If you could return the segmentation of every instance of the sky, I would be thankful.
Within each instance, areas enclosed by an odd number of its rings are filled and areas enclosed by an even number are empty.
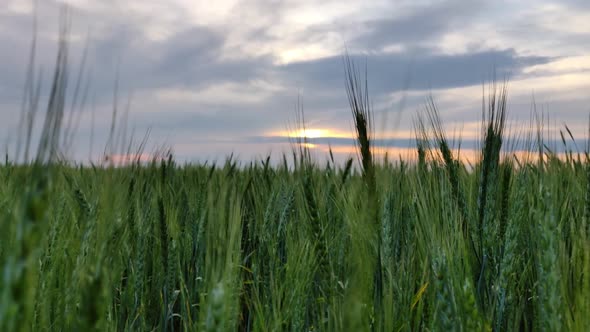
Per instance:
[[[253,0],[249,1],[139,0],[37,0],[36,11],[33,0],[0,0],[0,141],[10,156],[16,154],[23,91],[33,36],[37,31],[35,71],[41,74],[41,103],[46,102],[56,57],[61,5],[69,5],[70,32],[69,37],[70,99],[78,73],[83,72],[88,102],[79,111],[77,130],[65,155],[79,161],[101,158],[108,140],[112,121],[113,105],[117,105],[121,135],[139,143],[149,130],[147,154],[158,148],[171,148],[177,160],[191,162],[222,160],[232,153],[240,160],[260,159],[271,153],[276,157],[290,149],[288,128],[293,128],[297,106],[304,108],[308,136],[316,137],[311,151],[321,161],[330,145],[339,159],[354,155],[352,121],[344,84],[343,56],[346,52],[366,71],[377,136],[389,138],[383,145],[402,148],[412,144],[412,118],[423,109],[428,96],[433,96],[449,134],[458,133],[467,141],[478,139],[483,89],[493,78],[508,79],[508,109],[511,126],[517,128],[529,122],[532,100],[558,128],[566,125],[581,141],[587,136],[590,105],[590,2],[569,0],[467,1],[452,0],[372,1]],[[86,50],[87,57],[82,72],[80,64]]]

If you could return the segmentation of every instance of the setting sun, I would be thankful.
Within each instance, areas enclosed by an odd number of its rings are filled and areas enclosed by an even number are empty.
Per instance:
[[[302,129],[288,135],[291,137],[302,137],[312,138],[329,137],[331,136],[329,130],[321,129]]]
[[[311,139],[320,138],[327,138],[331,137],[333,138],[338,137],[336,138],[350,137],[350,135],[346,135],[342,133],[335,130],[322,128],[309,128],[305,129],[301,129],[293,131],[284,131],[272,133],[271,132],[270,136],[277,136],[295,138],[302,138],[306,137]]]

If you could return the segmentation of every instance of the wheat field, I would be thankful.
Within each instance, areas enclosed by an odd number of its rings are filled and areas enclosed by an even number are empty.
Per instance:
[[[544,142],[542,121],[534,121],[530,133],[507,132],[506,85],[491,88],[484,104],[479,160],[467,165],[446,135],[440,113],[433,99],[415,119],[417,161],[413,162],[380,160],[373,155],[374,127],[366,86],[353,62],[345,58],[346,89],[357,140],[358,159],[340,164],[329,158],[326,164],[312,159],[303,141],[293,141],[293,155],[284,154],[282,163],[272,164],[269,159],[241,163],[229,157],[224,164],[177,165],[172,155],[146,163],[138,161],[125,165],[82,165],[59,159],[65,92],[59,62],[54,81],[55,99],[49,103],[36,157],[27,163],[15,163],[7,157],[0,170],[0,331],[406,331],[417,330],[440,331],[589,331],[590,325],[590,169],[588,150],[559,153]],[[573,137],[566,126],[561,135],[564,147]],[[522,147],[517,154],[507,149],[506,142],[516,142]]]

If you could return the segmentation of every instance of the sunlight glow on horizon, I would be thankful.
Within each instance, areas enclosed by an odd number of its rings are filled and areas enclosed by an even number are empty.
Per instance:
[[[348,135],[333,129],[321,128],[308,128],[292,131],[284,131],[276,133],[272,133],[267,136],[274,136],[294,138],[308,138],[312,139],[319,138],[349,138],[353,137],[349,134]]]

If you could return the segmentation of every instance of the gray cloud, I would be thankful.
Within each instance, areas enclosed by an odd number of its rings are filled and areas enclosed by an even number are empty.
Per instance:
[[[266,70],[271,63],[269,58],[243,58],[227,60],[223,60],[221,51],[224,44],[224,36],[212,29],[200,25],[177,33],[163,41],[155,42],[147,40],[140,31],[129,30],[125,27],[115,27],[105,36],[93,43],[94,57],[96,61],[93,79],[104,84],[100,90],[108,94],[112,91],[113,74],[116,61],[120,59],[120,76],[129,88],[136,90],[181,87],[197,90],[204,87],[225,82],[241,83],[264,76]],[[101,73],[100,68],[113,68],[110,72],[108,70]]]
[[[363,58],[356,57],[358,63],[364,70],[363,63],[367,62],[369,81],[373,92],[377,94],[399,91],[405,88],[424,90],[450,88],[480,84],[493,78],[494,71],[498,78],[513,77],[519,74],[524,67],[551,62],[551,58],[540,56],[518,56],[512,48],[507,50],[493,50],[457,55],[440,55],[429,53],[425,50],[410,53],[369,55]],[[342,57],[332,57],[311,61],[292,64],[280,68],[285,72],[286,76],[297,82],[301,82],[305,87],[329,89],[342,87],[344,80]],[[405,86],[408,78],[411,85]]]
[[[238,47],[227,48],[231,34],[249,22],[262,22],[244,33],[243,45],[262,45],[283,39],[272,30],[284,20],[289,12],[297,9],[296,3],[264,0],[238,4],[233,10],[243,21],[229,22],[223,26],[187,24],[160,41],[146,37],[145,28],[151,22],[148,16],[121,13],[115,1],[101,2],[100,10],[79,7],[73,11],[72,71],[75,75],[85,41],[86,25],[90,26],[89,66],[92,70],[91,93],[96,103],[96,136],[102,139],[108,130],[117,64],[120,63],[120,92],[122,105],[132,90],[134,95],[129,125],[142,132],[151,127],[153,140],[165,140],[172,144],[213,142],[224,136],[230,141],[244,139],[243,143],[264,145],[285,142],[251,138],[265,133],[284,129],[293,115],[298,92],[302,95],[309,122],[342,129],[350,125],[349,113],[344,86],[344,69],[341,56],[332,56],[280,65],[276,65],[277,55],[270,52],[241,54]],[[346,30],[351,37],[346,43],[360,67],[367,63],[370,92],[379,112],[385,112],[387,107],[380,105],[391,93],[409,89],[416,93],[406,106],[416,109],[423,101],[421,93],[477,85],[490,80],[495,69],[496,77],[524,78],[523,70],[531,66],[549,63],[557,58],[521,51],[522,44],[501,48],[486,48],[478,44],[461,54],[441,54],[436,45],[448,32],[460,33],[478,22],[489,22],[501,16],[497,6],[492,12],[488,1],[447,1],[425,2],[421,5],[404,6],[399,13],[393,5],[391,19],[383,13],[366,18],[340,17],[329,23],[293,27],[293,36],[283,36],[287,41],[319,43],[329,34]],[[27,14],[5,13],[0,15],[0,103],[0,131],[12,130],[21,97],[32,30],[32,17]],[[227,102],[222,94],[218,100],[180,99],[158,100],[157,93],[163,89],[199,92],[225,84],[248,88],[255,81],[263,81],[277,90],[267,91],[244,90],[262,96],[252,103]],[[59,18],[57,8],[52,1],[41,2],[39,13],[38,64],[44,68],[44,91],[46,97],[56,52],[55,38]],[[529,36],[545,32],[553,45],[589,44],[582,34],[545,31],[538,21],[522,31],[520,22],[513,22],[497,29],[516,35]],[[472,113],[466,117],[463,100],[448,101],[441,110],[446,123],[476,118]],[[578,100],[560,101],[555,105],[563,119],[570,120],[580,116],[577,110],[588,103],[582,96]],[[514,114],[528,114],[529,96],[516,96]],[[383,53],[383,49],[392,44],[403,45],[398,53]],[[583,2],[569,1],[573,9],[586,10]],[[81,135],[88,136],[88,122],[82,124]],[[178,21],[188,20],[185,13],[177,10]],[[407,118],[403,125],[411,125]]]
[[[560,0],[558,1],[553,1],[553,3],[564,5],[576,10],[583,10],[585,11],[590,10],[590,4],[588,1],[582,0]]]
[[[485,13],[489,2],[476,0],[470,1],[453,0],[451,1],[441,1],[420,6],[414,6],[410,12],[402,16],[389,19],[379,19],[366,22],[365,25],[370,31],[351,42],[355,45],[370,49],[378,49],[392,44],[415,45],[428,44],[451,30],[458,29],[463,29],[476,19],[480,13]]]

